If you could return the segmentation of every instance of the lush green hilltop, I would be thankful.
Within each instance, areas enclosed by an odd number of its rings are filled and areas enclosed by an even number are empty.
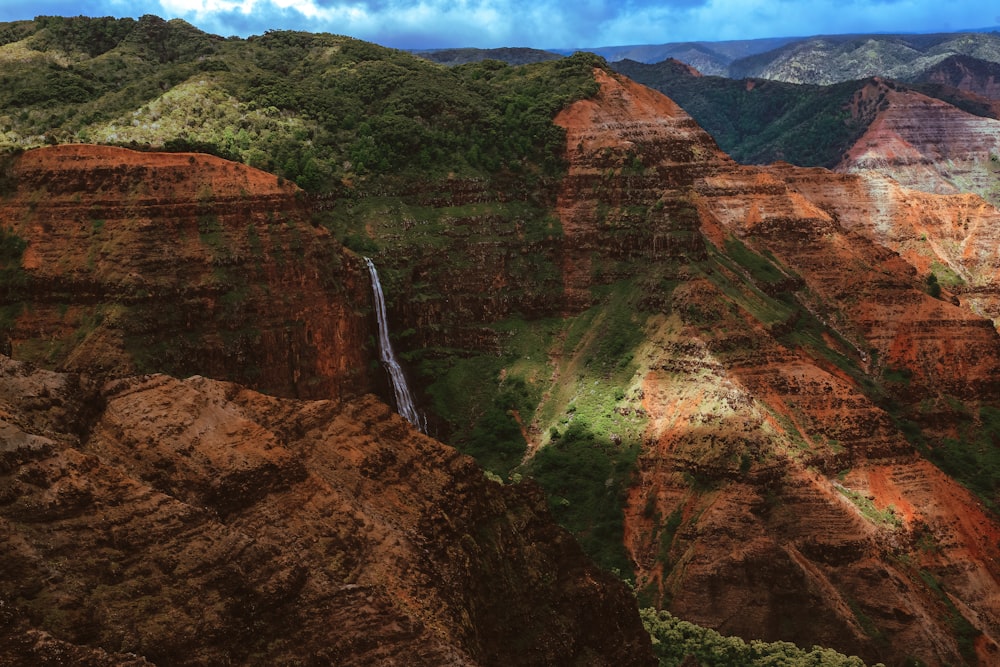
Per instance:
[[[0,26],[0,62],[7,63],[0,78],[0,148],[25,148],[42,144],[81,141],[154,148],[198,149],[267,169],[314,191],[329,189],[331,184],[379,175],[478,176],[507,172],[545,174],[557,173],[563,137],[550,118],[563,104],[594,92],[590,70],[597,59],[583,55],[532,67],[530,71],[489,61],[448,69],[407,54],[343,36],[277,31],[244,40],[209,35],[182,21],[145,16],[137,20],[45,17]]]

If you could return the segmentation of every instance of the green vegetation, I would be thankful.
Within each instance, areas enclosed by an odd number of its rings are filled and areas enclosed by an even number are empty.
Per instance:
[[[446,441],[476,458],[485,469],[505,480],[530,475],[546,490],[555,518],[577,536],[586,551],[601,565],[628,575],[632,569],[623,547],[623,498],[631,481],[646,421],[635,396],[636,352],[643,339],[644,317],[635,313],[639,291],[630,280],[597,289],[598,303],[578,316],[562,319],[534,319],[515,317],[493,324],[492,331],[502,343],[499,353],[473,354],[460,350],[428,347],[409,355],[425,384],[432,408],[447,430]],[[526,433],[538,449],[522,465],[527,449]]]
[[[941,287],[936,276],[933,272],[927,275],[926,281],[927,293],[934,298],[941,298]]]
[[[944,438],[926,452],[930,459],[944,471],[975,493],[990,507],[995,511],[1000,508],[1000,409],[989,406],[981,406],[977,418],[967,418],[959,438]]]
[[[501,476],[506,476],[521,462],[527,447],[518,419],[520,414],[530,415],[537,397],[533,396],[529,388],[522,378],[513,378],[500,384],[499,390],[490,397],[485,409],[473,425],[467,437],[460,444],[461,449],[476,458],[482,467]]]
[[[946,395],[926,400],[915,411],[906,414],[901,407],[890,400],[886,406],[901,432],[914,447],[943,471],[979,497],[987,508],[994,512],[1000,511],[1000,409],[987,405],[972,408],[951,397]],[[941,410],[948,412],[957,428],[957,437],[932,437],[922,430],[919,422],[928,415],[938,420]]]
[[[809,295],[800,277],[785,267],[770,252],[758,253],[737,239],[726,239],[725,254],[709,244],[709,262],[700,267],[706,277],[728,296],[734,305],[738,305],[767,327],[776,338],[791,348],[803,349],[815,358],[829,362],[856,378],[860,384],[873,389],[865,375],[850,357],[856,347],[838,332],[823,324],[805,304],[799,293]]]
[[[0,305],[0,335],[10,330],[13,326],[15,318],[19,315],[23,307],[24,291],[28,283],[27,275],[21,267],[21,260],[24,252],[27,247],[27,242],[19,236],[8,230],[0,228]]]
[[[633,568],[622,547],[624,537],[623,506],[639,451],[639,442],[624,443],[613,440],[595,432],[583,418],[576,417],[567,429],[537,453],[528,468],[529,474],[537,480],[548,493],[552,510],[558,522],[573,533],[590,556],[603,567],[628,575]]]
[[[151,15],[138,20],[40,17],[33,21],[0,25],[0,60],[16,57],[19,66],[0,73],[0,149],[69,141],[91,141],[136,147],[209,152],[274,172],[312,191],[331,191],[379,177],[395,179],[516,174],[521,178],[550,176],[560,172],[564,134],[550,120],[566,103],[592,94],[597,88],[590,71],[604,60],[585,54],[517,68],[489,60],[449,69],[405,53],[341,36],[292,32],[271,32],[245,40],[208,35],[177,19],[167,22]]]
[[[815,646],[807,650],[788,642],[745,641],[737,637],[726,637],[714,631],[677,618],[666,611],[644,608],[640,612],[644,625],[653,639],[653,648],[661,667],[674,667],[696,665],[703,667],[763,667],[767,666],[864,667],[865,663],[856,656],[846,656],[830,649]]]
[[[953,635],[956,639],[959,649],[963,657],[970,665],[979,664],[979,660],[975,645],[976,640],[983,633],[974,627],[955,606],[951,599],[944,590],[941,584],[933,574],[925,569],[919,572],[920,577],[930,590],[934,592],[947,612],[946,621],[951,629]]]
[[[854,504],[866,519],[879,526],[895,529],[902,528],[902,520],[891,505],[882,511],[878,509],[870,498],[855,490],[845,487],[841,484],[835,484],[838,491]]]
[[[555,352],[558,383],[549,387],[534,416],[543,434],[540,448],[523,470],[546,489],[555,518],[577,536],[583,547],[600,565],[628,576],[632,566],[623,549],[623,509],[626,492],[632,481],[646,419],[635,407],[632,384],[636,375],[636,353],[643,340],[643,317],[636,314],[635,288],[629,280],[598,289],[599,303],[568,322],[549,348]]]

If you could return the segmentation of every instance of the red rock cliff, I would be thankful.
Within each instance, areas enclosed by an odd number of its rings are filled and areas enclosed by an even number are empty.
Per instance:
[[[631,596],[621,582],[593,567],[570,536],[552,523],[540,493],[529,485],[507,487],[488,481],[472,460],[418,433],[372,396],[345,403],[270,398],[234,384],[193,377],[183,381],[160,375],[121,379],[97,388],[80,376],[42,371],[0,357],[0,562],[0,663],[11,665],[51,664],[46,660],[82,660],[89,664],[164,664],[509,665],[651,665],[650,647]]]
[[[28,243],[20,263],[29,280],[9,332],[14,356],[56,367],[120,376],[139,371],[167,371],[180,376],[196,373],[235,380],[282,395],[318,397],[357,395],[366,389],[368,283],[359,261],[313,224],[295,186],[259,171],[207,155],[141,153],[117,148],[73,145],[39,149],[22,154],[10,167],[8,181],[15,185],[0,201],[0,226]]]
[[[713,144],[672,102],[623,78],[598,72],[603,90],[597,99],[574,104],[556,119],[567,129],[571,168],[559,205],[568,245],[589,232],[593,248],[612,247],[617,235],[670,232],[671,244],[646,243],[643,253],[674,264],[677,287],[646,299],[661,310],[647,319],[640,394],[649,422],[626,517],[626,543],[636,563],[640,596],[693,621],[747,637],[825,644],[869,659],[897,662],[916,656],[932,665],[996,661],[1000,634],[1000,522],[975,497],[919,455],[886,407],[884,390],[933,437],[955,436],[964,417],[946,406],[952,401],[972,407],[997,404],[1000,340],[991,323],[965,307],[928,295],[920,271],[872,231],[880,220],[896,220],[861,182],[820,170],[739,167],[718,154]],[[641,205],[648,212],[662,198],[663,219],[644,219],[625,232],[608,225]],[[567,288],[583,292],[590,283],[580,257],[566,268]],[[962,202],[925,195],[940,211]]]
[[[1000,150],[1000,120],[975,116],[944,102],[910,90],[897,90],[893,84],[877,79],[855,94],[852,106],[854,115],[872,118],[865,134],[850,148],[836,169],[843,172],[858,173],[874,172],[890,176],[904,186],[932,193],[949,194],[968,192],[979,194],[994,204],[1000,204],[998,181]]]

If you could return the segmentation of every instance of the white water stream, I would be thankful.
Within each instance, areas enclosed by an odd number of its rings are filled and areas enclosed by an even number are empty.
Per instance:
[[[416,407],[402,368],[396,359],[389,336],[386,312],[386,307],[382,288],[375,265],[370,258],[364,257],[370,276],[375,304],[378,329],[378,341],[380,358],[389,375],[397,407],[397,412],[421,431],[426,432],[426,423]]]

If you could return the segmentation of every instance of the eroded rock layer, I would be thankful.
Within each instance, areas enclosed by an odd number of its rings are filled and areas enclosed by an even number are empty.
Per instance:
[[[4,563],[0,586],[0,656],[6,664],[38,664],[55,654],[87,664],[340,664],[481,665],[650,664],[649,644],[627,588],[589,563],[570,536],[551,522],[540,493],[531,486],[506,487],[487,481],[472,460],[418,433],[372,396],[344,404],[271,398],[237,386],[196,376],[183,381],[160,375],[125,378],[96,387],[80,376],[39,371],[24,363],[0,357],[0,426],[3,430],[0,475],[0,559]]]
[[[0,223],[5,234],[24,244],[23,256],[13,258],[25,278],[8,300],[9,336],[14,356],[51,366],[115,376],[142,371],[167,371],[180,376],[196,373],[234,380],[284,395],[322,397],[359,394],[368,384],[361,370],[371,355],[366,351],[368,278],[356,258],[331,239],[325,230],[312,225],[298,188],[271,175],[207,155],[142,153],[109,147],[70,145],[28,151],[7,166],[5,177],[10,188],[0,200]]]
[[[856,93],[852,105],[852,113],[872,118],[865,133],[850,149],[837,167],[837,171],[862,173],[872,171],[891,177],[904,186],[932,193],[949,194],[970,192],[978,194],[997,205],[1000,198],[1000,121],[969,114],[947,103],[910,90],[897,90],[893,84],[877,78]]]
[[[657,306],[647,320],[639,362],[642,403],[648,426],[626,512],[625,540],[635,563],[641,599],[663,605],[682,617],[744,637],[824,643],[873,661],[901,662],[912,656],[931,664],[989,664],[997,659],[1000,634],[1000,521],[975,496],[921,457],[900,418],[934,441],[957,437],[969,413],[997,403],[1000,341],[993,325],[946,290],[934,295],[924,279],[931,260],[918,259],[887,239],[904,225],[899,207],[909,197],[939,239],[951,228],[935,222],[966,214],[973,225],[996,214],[995,209],[972,195],[937,197],[892,186],[889,198],[874,196],[864,180],[812,169],[739,167],[708,152],[679,154],[674,145],[713,146],[673,103],[622,79],[598,73],[603,93],[595,100],[574,104],[556,119],[567,129],[570,172],[559,212],[570,243],[576,230],[591,230],[599,247],[603,231],[598,223],[640,206],[676,212],[679,202],[697,211],[695,235],[682,251],[658,259],[673,262],[673,287],[647,295],[643,303]],[[995,286],[986,242],[980,244],[980,291]],[[647,217],[632,233],[654,233],[679,216],[667,214],[662,221]],[[598,173],[618,187],[588,190],[577,185]],[[665,139],[645,131],[650,117],[669,119]],[[587,289],[579,269],[567,272],[567,288]],[[654,176],[640,182],[627,171],[630,160]],[[634,123],[620,115],[623,98],[636,110]]]

